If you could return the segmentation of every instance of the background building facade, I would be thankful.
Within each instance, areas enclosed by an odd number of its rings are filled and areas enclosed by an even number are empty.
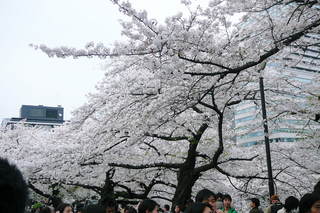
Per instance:
[[[268,63],[264,71],[264,76],[277,74],[284,76],[289,79],[302,84],[299,85],[306,85],[310,83],[314,80],[320,78],[320,36],[317,34],[307,34],[304,39],[312,40],[313,45],[306,45],[298,51],[291,52],[288,56],[283,58],[287,65],[283,66],[276,62]],[[262,125],[262,117],[261,113],[260,100],[255,101],[245,101],[235,107],[234,118],[234,122],[237,146],[250,146],[264,143],[264,133]],[[300,119],[288,113],[284,116],[278,116],[273,110],[273,108],[267,106],[267,113],[269,128],[269,134],[270,142],[294,142],[300,140],[308,130],[306,127],[308,125],[319,126],[319,124],[310,122],[310,120]],[[287,98],[285,97],[292,98],[290,92],[286,93],[280,92],[277,95],[273,90],[273,96],[267,96],[268,100],[265,102],[272,102],[273,105],[279,104],[279,105],[284,103],[279,100]],[[308,104],[308,97],[304,95],[299,96],[296,93],[294,97],[294,102],[303,106]],[[265,93],[274,88],[265,87]],[[280,106],[284,109],[287,106]],[[291,106],[288,105],[288,111]],[[268,85],[267,79],[265,84]],[[258,79],[257,81],[257,89],[258,87]],[[273,79],[268,78],[269,81]]]

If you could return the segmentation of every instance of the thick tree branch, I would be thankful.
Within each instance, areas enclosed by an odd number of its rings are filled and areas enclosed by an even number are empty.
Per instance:
[[[188,137],[184,136],[178,136],[174,137],[168,136],[163,136],[156,134],[145,133],[145,136],[150,137],[152,137],[168,141],[177,141],[184,140],[188,140]]]
[[[152,196],[151,199],[160,199],[165,200],[169,202],[172,202],[172,199],[167,198],[162,196]]]
[[[219,64],[209,61],[202,61],[195,59],[191,59],[184,56],[180,53],[179,52],[178,57],[181,59],[185,60],[189,62],[200,64],[207,65],[212,65],[216,66],[220,68],[228,71],[230,72],[233,70],[230,68]],[[198,74],[194,73],[185,72],[185,74],[197,75]],[[221,73],[219,74],[221,74],[225,73],[223,72]]]
[[[93,162],[81,163],[78,165],[83,166],[91,166],[100,165],[103,163],[101,162],[91,161]]]
[[[128,199],[146,199],[147,195],[146,197],[145,193],[141,194],[134,193],[130,188],[126,186],[121,184],[117,184],[116,186],[121,188],[127,191],[116,191],[115,194],[116,197],[120,197]]]
[[[137,165],[123,164],[113,163],[109,163],[109,166],[114,167],[118,167],[122,168],[138,170],[139,169],[157,168],[166,168],[171,169],[175,168],[177,169],[178,167],[179,169],[182,164],[180,163],[163,163],[164,162],[160,163],[149,164],[141,165]]]

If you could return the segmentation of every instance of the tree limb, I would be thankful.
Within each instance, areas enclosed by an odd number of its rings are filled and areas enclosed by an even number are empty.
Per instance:
[[[157,168],[168,168],[170,169],[175,168],[177,169],[178,167],[179,169],[182,164],[180,163],[165,163],[161,162],[161,163],[148,164],[142,165],[137,165],[123,164],[113,163],[109,163],[109,166],[114,167],[118,167],[122,168],[138,170],[139,169]]]

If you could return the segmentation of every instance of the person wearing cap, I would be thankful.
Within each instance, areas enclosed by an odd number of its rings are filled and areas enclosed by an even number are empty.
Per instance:
[[[271,205],[267,208],[266,209],[264,212],[265,213],[275,213],[282,208],[283,208],[283,204],[281,203],[278,195],[272,195],[270,199]]]
[[[259,210],[260,202],[258,198],[251,198],[250,201],[251,201],[250,205],[251,209],[249,213],[261,213],[263,212],[260,208]]]

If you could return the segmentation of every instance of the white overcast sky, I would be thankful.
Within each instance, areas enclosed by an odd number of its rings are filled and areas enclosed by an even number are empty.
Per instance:
[[[20,106],[24,104],[53,106],[62,105],[65,110],[65,119],[70,119],[70,112],[83,104],[86,100],[86,94],[94,91],[95,85],[103,76],[103,72],[101,68],[103,61],[96,59],[65,59],[49,58],[43,53],[30,48],[28,44],[46,44],[51,47],[62,46],[71,46],[80,48],[90,41],[102,42],[106,44],[111,44],[116,40],[121,39],[120,34],[121,28],[117,20],[123,17],[116,6],[107,0],[0,0],[0,119],[19,116]],[[130,0],[138,8],[145,8],[151,17],[163,20],[166,16],[175,14],[179,9],[180,0]]]

